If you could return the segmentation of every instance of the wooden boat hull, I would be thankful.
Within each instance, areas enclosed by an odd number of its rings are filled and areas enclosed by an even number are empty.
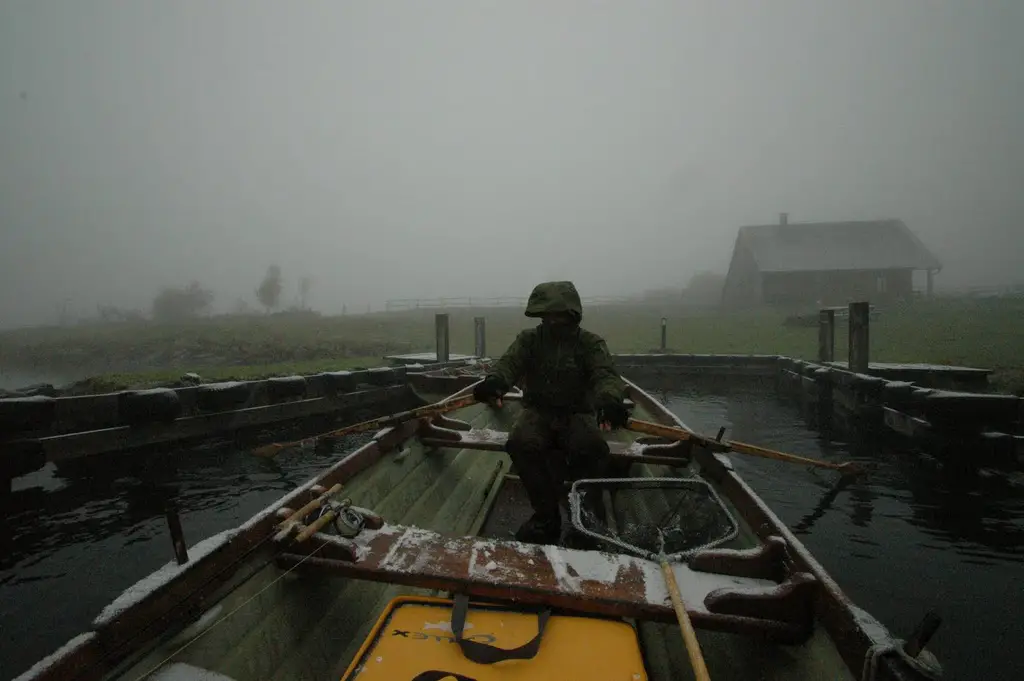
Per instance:
[[[389,601],[401,595],[442,595],[456,591],[482,598],[541,604],[578,613],[620,617],[636,623],[649,679],[688,679],[690,667],[656,563],[641,558],[518,544],[502,538],[502,528],[516,524],[528,510],[511,504],[510,462],[495,434],[510,429],[520,406],[512,400],[499,412],[478,404],[432,422],[413,422],[379,432],[373,440],[237,528],[191,548],[191,560],[183,566],[170,565],[128,591],[106,609],[88,632],[26,674],[22,681],[135,681],[177,664],[216,673],[234,681],[339,679]],[[608,434],[621,470],[638,477],[698,475],[715,489],[740,526],[735,539],[674,568],[713,679],[857,679],[869,654],[892,646],[886,629],[853,605],[812,555],[732,469],[726,456],[697,446],[652,442],[624,430]],[[339,482],[353,506],[371,510],[387,523],[348,540],[321,532],[305,543],[280,545],[272,539],[282,518]],[[411,384],[426,400],[469,389],[473,376],[410,375]],[[639,418],[682,427],[680,420],[636,385],[628,385]],[[875,679],[921,679],[904,657],[895,652],[878,658]]]

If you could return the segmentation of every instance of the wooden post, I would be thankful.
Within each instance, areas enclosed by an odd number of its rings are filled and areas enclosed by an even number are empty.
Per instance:
[[[447,313],[438,313],[435,315],[436,337],[436,346],[437,362],[448,362],[450,356],[449,333],[449,317]]]
[[[662,352],[665,352],[667,348],[667,320],[664,316],[661,319],[661,333],[660,348]]]
[[[863,302],[849,303],[849,346],[848,351],[850,371],[867,374],[869,366],[869,302]]]
[[[486,344],[485,321],[485,317],[474,317],[475,354],[478,358],[482,358],[486,356]]]
[[[929,299],[933,297],[934,293],[934,277],[935,271],[932,269],[927,269],[927,284],[926,295]]]
[[[176,508],[173,502],[168,502],[165,511],[176,559],[179,565],[183,565],[189,561],[186,542],[185,541],[181,524]]]
[[[820,363],[825,364],[834,361],[834,345],[835,315],[834,310],[828,309],[823,309],[819,311],[819,330],[818,359]]]

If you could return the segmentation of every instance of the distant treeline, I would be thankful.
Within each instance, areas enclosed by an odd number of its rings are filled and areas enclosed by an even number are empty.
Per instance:
[[[100,323],[139,322],[150,320],[160,322],[175,322],[210,315],[215,296],[214,291],[194,280],[184,286],[164,286],[154,298],[148,314],[143,310],[122,308],[110,305],[97,305],[97,319]],[[284,288],[281,268],[277,265],[270,265],[254,293],[256,299],[268,315],[281,307],[281,298]],[[305,276],[298,278],[294,303],[279,312],[293,314],[317,314],[308,308],[309,297],[313,282],[312,277]],[[246,299],[238,298],[229,314],[234,316],[256,314],[256,310]],[[66,318],[62,318],[61,324],[69,323]]]

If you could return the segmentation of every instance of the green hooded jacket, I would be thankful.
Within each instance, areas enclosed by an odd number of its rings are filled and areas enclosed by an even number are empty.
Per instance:
[[[615,369],[613,359],[603,338],[578,326],[582,320],[582,304],[575,286],[567,281],[539,283],[530,295],[525,312],[526,317],[536,317],[553,312],[569,312],[575,320],[575,324],[556,330],[545,324],[521,331],[488,375],[500,378],[507,388],[518,385],[524,390],[524,405],[546,411],[569,412],[589,412],[594,410],[598,399],[606,397],[621,401],[625,396],[625,385]]]

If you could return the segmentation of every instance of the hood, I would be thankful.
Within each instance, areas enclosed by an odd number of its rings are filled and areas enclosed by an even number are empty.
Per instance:
[[[531,293],[525,311],[526,317],[538,317],[546,313],[559,312],[568,312],[572,314],[578,324],[582,319],[582,305],[580,297],[573,283],[569,281],[556,281],[538,284]]]

